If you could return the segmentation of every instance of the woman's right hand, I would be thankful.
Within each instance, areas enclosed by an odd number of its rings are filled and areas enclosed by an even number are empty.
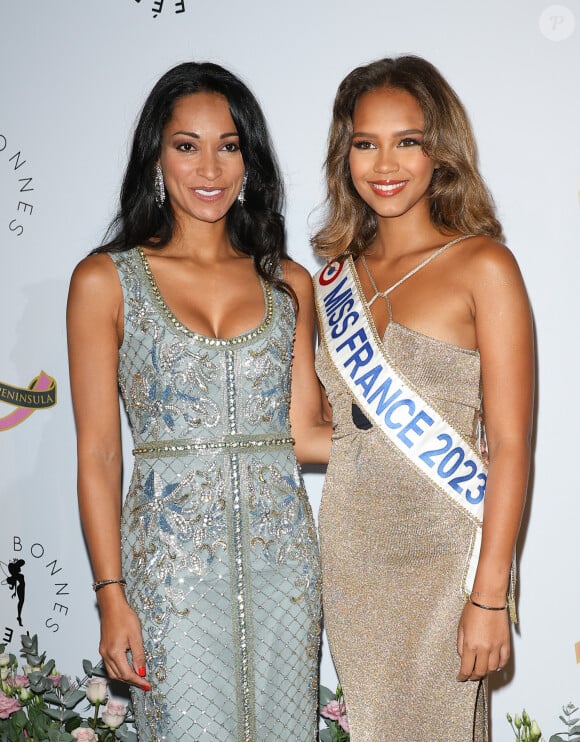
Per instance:
[[[71,387],[77,432],[78,468],[78,494],[81,519],[95,578],[107,579],[122,575],[120,532],[122,473],[122,455],[118,381],[119,350],[123,336],[123,295],[115,265],[107,254],[86,257],[76,268],[71,281],[67,310],[67,322]],[[145,677],[145,660],[140,621],[127,602],[121,585],[113,583],[105,586],[96,593],[101,616],[100,652],[110,677],[149,690],[150,686]],[[131,651],[132,665],[126,654]]]
[[[139,619],[134,611],[128,604],[124,595],[109,595],[100,597],[99,602],[101,617],[101,637],[99,650],[110,678],[122,681],[148,691],[151,687],[145,678],[146,674],[146,668],[141,626]],[[103,589],[112,592],[121,592],[120,586],[111,585]],[[131,663],[126,652],[131,652]]]

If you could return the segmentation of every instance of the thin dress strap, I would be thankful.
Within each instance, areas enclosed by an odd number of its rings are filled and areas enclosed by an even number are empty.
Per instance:
[[[381,297],[385,299],[388,305],[389,315],[391,315],[391,306],[388,294],[398,287],[404,282],[430,263],[446,250],[452,246],[475,235],[470,234],[458,237],[447,243],[437,250],[406,274],[390,287],[382,291],[378,290],[374,279],[366,262],[365,256],[361,254],[361,261],[364,266],[372,286],[374,293],[370,300],[366,301],[369,308],[377,298]]]

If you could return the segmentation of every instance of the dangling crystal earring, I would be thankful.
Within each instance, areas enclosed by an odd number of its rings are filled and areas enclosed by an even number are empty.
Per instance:
[[[164,182],[163,178],[163,174],[159,164],[155,164],[154,182],[154,186],[155,200],[158,207],[161,208],[165,201],[166,196]]]
[[[243,206],[245,202],[245,190],[247,182],[248,177],[246,172],[243,177],[243,180],[242,185],[237,198],[238,198],[239,204]]]

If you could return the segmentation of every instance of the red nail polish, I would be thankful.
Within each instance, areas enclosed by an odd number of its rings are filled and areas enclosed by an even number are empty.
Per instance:
[[[149,691],[151,690],[151,686],[148,684],[144,684],[146,685],[142,685],[141,688],[144,691]]]
[[[137,671],[138,675],[141,677],[145,677],[146,675],[146,668],[144,667],[139,667]]]

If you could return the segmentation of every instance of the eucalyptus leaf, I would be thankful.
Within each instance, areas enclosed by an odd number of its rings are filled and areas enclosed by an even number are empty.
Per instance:
[[[36,634],[31,637],[27,634],[22,634],[21,637],[21,643],[24,649],[31,649],[35,648],[35,652],[38,653],[38,639]]]
[[[49,734],[48,738],[49,742],[68,742],[75,741],[71,734],[58,730],[49,730]]]
[[[38,694],[42,693],[49,692],[54,688],[52,681],[37,673],[29,675],[30,688],[34,693]]]
[[[67,709],[74,708],[81,700],[85,698],[85,693],[80,690],[73,690],[68,692],[64,695],[63,702]]]
[[[21,729],[24,729],[26,725],[27,719],[26,715],[22,709],[20,709],[9,716],[14,725]]]
[[[63,705],[60,694],[59,696],[56,692],[46,692],[44,695],[44,699],[47,703],[51,703],[59,706]]]
[[[558,734],[554,734],[556,735],[552,735],[549,739],[549,742],[564,742],[564,738]]]
[[[100,677],[108,678],[108,676],[103,662],[102,660],[92,667],[92,671],[93,675]]]
[[[128,729],[125,724],[117,729],[116,732],[117,737],[120,742],[138,742],[138,739],[136,733]]]
[[[336,699],[336,695],[332,691],[326,687],[320,684],[319,691],[319,704],[321,707],[327,705],[331,701]]]
[[[69,709],[67,709],[63,711],[62,716],[63,722],[68,722],[73,720],[74,719],[79,719],[81,718],[78,713]]]
[[[55,667],[55,661],[52,659],[48,660],[44,665],[42,671],[43,674],[47,677],[51,674]]]
[[[41,711],[50,718],[60,722],[65,712],[61,709],[56,709],[49,707],[41,707]]]
[[[332,742],[332,739],[331,734],[329,729],[328,728],[321,731],[319,737],[320,742]]]

